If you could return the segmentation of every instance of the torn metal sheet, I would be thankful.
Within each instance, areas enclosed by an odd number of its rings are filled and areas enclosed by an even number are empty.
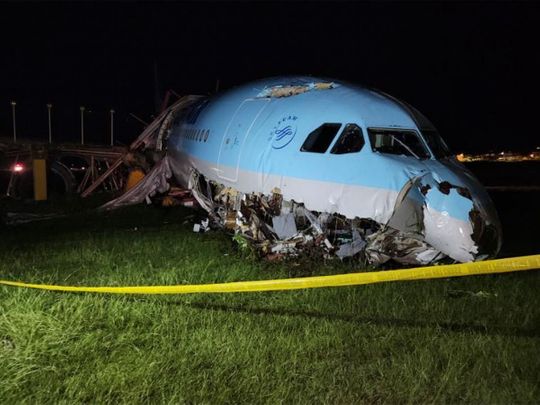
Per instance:
[[[351,257],[356,255],[364,250],[367,242],[364,239],[360,234],[358,230],[354,229],[352,232],[352,241],[341,244],[336,252],[337,256],[342,259],[346,257]]]
[[[297,229],[295,221],[294,214],[292,213],[288,213],[277,216],[272,216],[272,225],[274,230],[276,234],[279,239],[286,239],[291,237],[297,234]]]
[[[318,90],[327,90],[335,88],[337,85],[332,82],[313,82],[304,84],[296,85],[277,85],[266,88],[259,93],[256,97],[259,98],[273,97],[274,98],[289,97],[305,93],[309,91]]]
[[[144,201],[149,202],[149,199],[159,193],[163,193],[169,190],[170,186],[168,181],[172,176],[169,162],[169,158],[166,156],[155,164],[153,168],[149,171],[141,181],[132,188],[117,198],[102,205],[99,209],[107,210],[114,209],[124,206],[136,204],[144,202]]]

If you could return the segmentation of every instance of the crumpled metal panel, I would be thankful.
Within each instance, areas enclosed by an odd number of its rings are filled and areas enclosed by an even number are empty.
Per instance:
[[[172,176],[172,174],[169,162],[169,158],[166,156],[155,164],[153,168],[149,171],[141,181],[131,189],[117,198],[108,202],[99,208],[106,210],[115,209],[124,206],[141,203],[159,193],[164,193],[170,189],[169,180]]]

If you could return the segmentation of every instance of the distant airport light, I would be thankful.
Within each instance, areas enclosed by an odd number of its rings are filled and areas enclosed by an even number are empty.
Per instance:
[[[16,173],[20,173],[24,171],[25,167],[23,163],[17,163],[12,167],[12,171]]]

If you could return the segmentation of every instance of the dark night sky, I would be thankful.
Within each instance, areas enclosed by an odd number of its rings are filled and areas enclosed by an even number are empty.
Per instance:
[[[141,128],[127,113],[132,112],[148,120],[154,109],[154,63],[157,67],[161,89],[171,88],[182,94],[210,94],[218,77],[223,89],[260,77],[297,73],[339,78],[378,88],[411,103],[431,119],[454,150],[527,149],[540,144],[539,131],[533,118],[538,115],[539,61],[540,8],[532,3],[312,3],[298,2],[263,3],[0,3],[0,39],[2,56],[0,68],[0,135],[11,135],[11,100],[17,100],[18,135],[45,139],[47,131],[45,103],[54,103],[54,134],[59,139],[77,139],[79,131],[79,106],[84,105],[92,111],[87,117],[89,137],[96,142],[106,139],[107,112],[112,106],[117,112],[117,133],[127,143]]]

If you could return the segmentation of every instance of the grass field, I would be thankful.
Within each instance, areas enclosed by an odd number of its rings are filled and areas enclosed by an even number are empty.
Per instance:
[[[286,292],[175,296],[115,296],[41,292],[0,286],[0,403],[107,402],[142,403],[404,403],[409,402],[538,403],[540,399],[540,271],[525,273]],[[217,282],[359,271],[355,265],[336,262],[311,262],[265,263],[238,252],[230,238],[222,233],[192,234],[192,210],[135,207],[108,214],[72,213],[67,217],[0,229],[0,279],[79,285],[139,285]],[[519,242],[505,245],[504,255],[539,253],[539,238],[531,225],[523,237],[518,228],[532,222],[521,209],[521,219],[507,219],[508,237]],[[513,200],[502,199],[500,204],[517,209]],[[529,246],[520,244],[529,234]],[[529,204],[529,212],[537,212],[534,204]]]

